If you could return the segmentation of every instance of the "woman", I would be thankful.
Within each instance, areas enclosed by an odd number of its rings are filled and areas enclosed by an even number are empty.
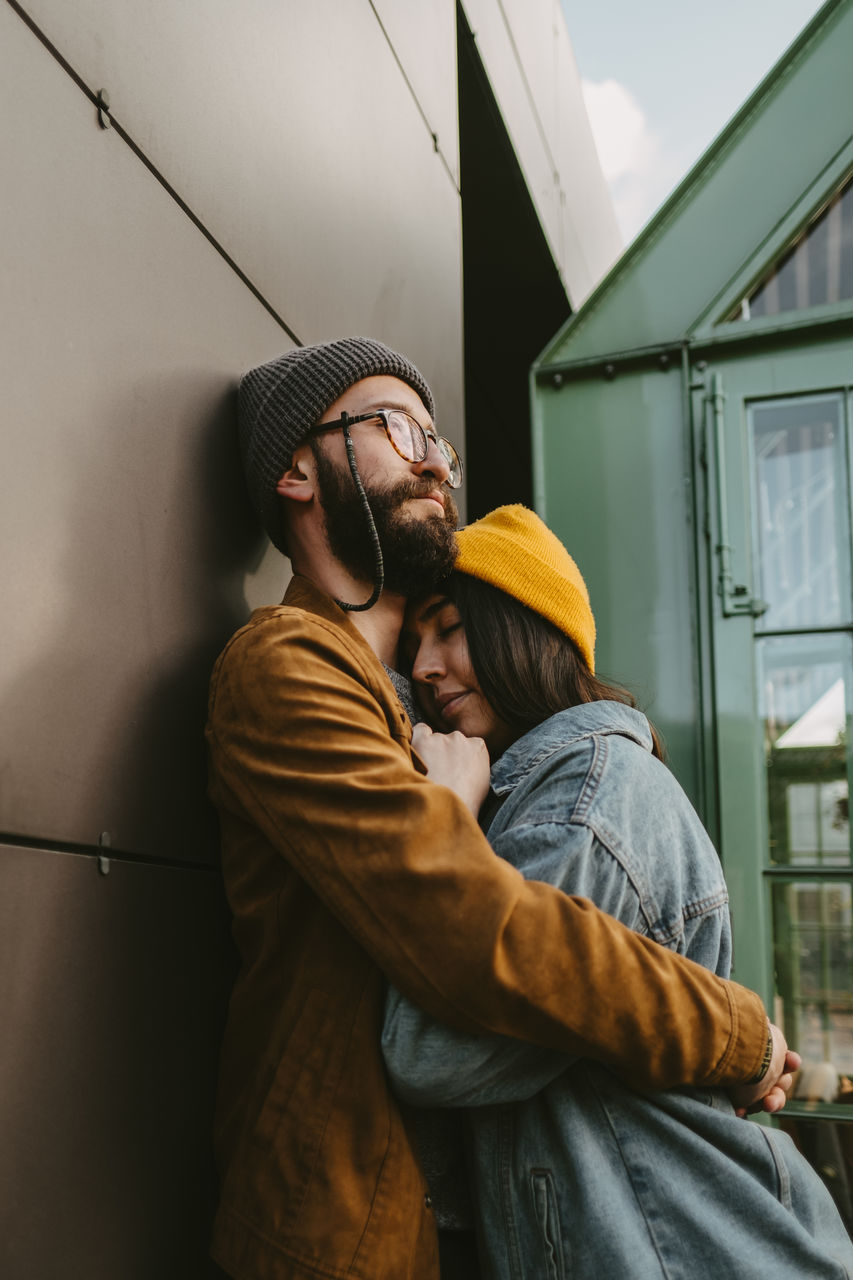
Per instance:
[[[706,1089],[640,1096],[606,1068],[583,1059],[571,1060],[507,1039],[465,1036],[435,1023],[391,990],[382,1043],[393,1084],[404,1100],[420,1106],[466,1107],[477,1232],[485,1274],[494,1280],[666,1280],[728,1277],[751,1280],[853,1276],[853,1248],[827,1190],[785,1135],[737,1118],[727,1095]],[[459,555],[445,594],[424,601],[412,609],[406,644],[421,702],[434,727],[484,738],[492,761],[491,793],[480,816],[494,849],[530,879],[546,880],[593,901],[632,927],[727,977],[731,958],[727,893],[718,858],[686,796],[661,761],[657,737],[626,692],[603,683],[594,674],[595,627],[583,578],[566,550],[531,511],[515,506],[501,508],[459,533]],[[431,766],[429,732],[421,734],[418,748]],[[470,781],[459,780],[459,794],[470,793]]]

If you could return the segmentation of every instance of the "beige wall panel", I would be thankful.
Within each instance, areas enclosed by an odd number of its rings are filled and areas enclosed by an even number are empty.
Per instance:
[[[6,126],[0,144],[0,230],[5,248],[0,289],[7,315],[0,358],[4,403],[4,465],[0,471],[0,540],[5,551],[0,579],[4,610],[0,641],[0,831],[44,839],[94,844],[106,829],[118,848],[190,859],[213,856],[204,826],[204,759],[200,737],[209,667],[220,645],[247,613],[246,575],[256,568],[264,547],[247,513],[236,457],[232,388],[240,370],[287,347],[288,339],[113,131],[100,131],[90,104],[8,7],[0,4],[0,101]],[[278,599],[287,564],[278,556],[251,585],[250,596]]]
[[[391,341],[405,349],[435,385],[446,433],[459,435],[462,413],[459,196],[368,0],[244,0],[238,5],[226,0],[156,0],[146,5],[100,0],[28,0],[27,11],[92,89],[108,88],[115,117],[304,342],[360,331]],[[436,131],[448,132],[455,107],[455,36],[452,5],[442,0],[439,18],[412,19],[412,6],[406,7],[407,39],[400,37],[401,13],[387,0],[388,31],[398,35],[399,53]]]
[[[374,7],[433,132],[437,135],[437,144],[455,182],[459,186],[459,165],[456,45],[456,0],[431,0],[426,4],[412,4],[410,0],[375,0]]]
[[[214,872],[112,862],[107,876],[99,874],[97,858],[0,845],[0,1091],[4,1100],[3,1142],[0,1146],[0,1275],[11,1280],[199,1280],[208,1273],[205,1259],[214,1195],[211,1136],[217,1053],[232,962],[218,876]]]

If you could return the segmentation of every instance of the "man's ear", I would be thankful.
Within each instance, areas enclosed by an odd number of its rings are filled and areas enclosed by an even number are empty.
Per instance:
[[[285,471],[276,484],[276,491],[280,496],[299,502],[310,502],[315,496],[316,473],[310,449],[305,450],[299,449],[293,455],[289,469]]]

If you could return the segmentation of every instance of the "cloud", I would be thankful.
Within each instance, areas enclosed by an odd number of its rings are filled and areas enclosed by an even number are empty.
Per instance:
[[[616,81],[609,79],[599,83],[583,80],[582,87],[586,106],[604,175],[607,181],[611,182],[626,175],[641,173],[653,162],[658,144],[648,128],[644,113],[628,89]]]
[[[630,241],[670,190],[678,175],[678,168],[665,153],[659,138],[649,125],[643,109],[627,88],[616,80],[608,79],[601,82],[582,81],[583,94],[604,177],[610,188],[617,219],[626,241]]]

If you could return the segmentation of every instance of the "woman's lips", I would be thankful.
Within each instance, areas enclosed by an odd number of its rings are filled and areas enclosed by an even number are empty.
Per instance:
[[[452,716],[459,708],[462,702],[468,695],[469,690],[462,690],[437,696],[436,700],[439,713],[442,717]]]

